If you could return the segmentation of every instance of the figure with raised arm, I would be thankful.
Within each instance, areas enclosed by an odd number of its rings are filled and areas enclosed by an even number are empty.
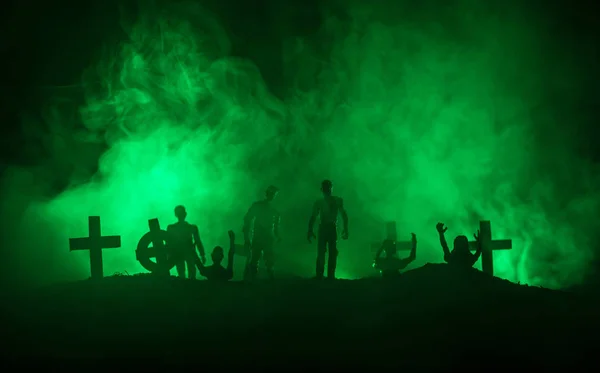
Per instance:
[[[463,235],[456,236],[453,243],[454,249],[450,251],[445,237],[445,233],[448,228],[442,223],[437,223],[436,228],[438,232],[441,246],[443,250],[445,262],[455,267],[462,268],[471,268],[477,261],[480,258],[482,250],[482,245],[479,236],[479,230],[474,236],[477,243],[477,247],[475,253],[471,253],[467,237]]]
[[[235,234],[232,230],[228,231],[229,239],[229,247],[227,267],[226,268],[221,265],[224,258],[224,249],[220,246],[216,246],[211,253],[211,257],[213,264],[209,266],[205,266],[200,260],[195,261],[201,275],[210,281],[228,281],[232,279],[234,275],[233,269],[235,250]]]
[[[397,253],[396,242],[388,239],[384,240],[381,247],[376,254],[374,265],[375,268],[380,270],[383,278],[397,277],[400,273],[400,271],[404,269],[416,259],[417,238],[415,234],[411,232],[411,242],[412,244],[410,253],[408,257],[403,259],[399,258]],[[381,257],[383,253],[384,257]]]

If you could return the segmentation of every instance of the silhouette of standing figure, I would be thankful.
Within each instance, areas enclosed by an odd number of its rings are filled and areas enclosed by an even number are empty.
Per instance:
[[[196,264],[201,275],[210,281],[228,281],[232,279],[234,274],[233,269],[235,249],[235,234],[231,229],[228,233],[230,243],[229,248],[227,269],[221,265],[224,258],[224,251],[221,246],[217,246],[212,250],[211,256],[213,263],[211,266],[206,266],[197,258]]]
[[[391,240],[384,240],[381,247],[376,254],[374,267],[380,270],[383,278],[395,277],[399,275],[399,271],[405,268],[416,259],[417,238],[415,234],[411,233],[412,240],[411,238],[412,245],[410,255],[404,259],[400,259],[397,253],[396,242]],[[385,258],[381,257],[382,253],[385,253]]]
[[[341,214],[343,223],[342,239],[348,239],[348,216],[343,203],[343,199],[332,195],[333,186],[331,181],[325,179],[321,185],[321,190],[323,194],[323,198],[318,200],[314,203],[312,213],[309,221],[308,228],[307,238],[310,244],[313,238],[317,238],[317,246],[316,277],[319,279],[323,278],[325,265],[325,256],[329,249],[327,276],[328,279],[335,279],[338,252],[337,247],[337,223],[338,213]],[[313,229],[317,217],[320,218],[318,237],[315,236]]]
[[[262,256],[266,266],[269,278],[274,279],[274,245],[275,241],[280,241],[279,233],[280,215],[276,209],[272,207],[272,202],[278,194],[279,189],[274,186],[269,186],[266,191],[266,199],[253,203],[245,215],[243,230],[245,245],[250,251],[250,259],[245,271],[244,278],[247,280],[254,280],[258,272],[258,264]]]
[[[173,249],[178,259],[176,265],[176,270],[179,277],[185,277],[186,267],[189,279],[196,279],[196,262],[197,258],[196,247],[199,251],[202,263],[206,261],[204,248],[199,235],[198,226],[186,222],[187,213],[184,206],[178,205],[174,210],[178,222],[167,227],[171,242],[168,243]]]
[[[479,239],[479,231],[473,235],[478,244],[475,254],[471,254],[468,240],[466,236],[462,235],[457,236],[454,240],[454,247],[451,253],[449,249],[445,237],[445,233],[447,230],[443,223],[437,223],[436,228],[438,232],[440,241],[444,254],[444,260],[450,265],[462,268],[470,268],[475,264],[481,255],[482,249],[481,241]]]

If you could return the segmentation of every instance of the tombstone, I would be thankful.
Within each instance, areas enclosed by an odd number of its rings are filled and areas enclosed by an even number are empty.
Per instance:
[[[482,271],[492,276],[494,275],[493,262],[493,251],[500,250],[508,250],[512,249],[512,240],[508,239],[492,240],[491,221],[480,221],[479,234],[480,239],[482,242],[482,252],[481,256],[482,264]],[[477,248],[477,241],[470,241],[469,246],[471,251],[475,251]]]
[[[412,251],[412,241],[403,241],[397,242],[397,235],[396,222],[390,221],[385,224],[386,228],[386,240],[390,240],[396,243],[396,251]],[[382,245],[382,241],[377,243],[371,243],[371,252],[374,257]]]
[[[149,231],[141,237],[138,243],[136,251],[136,258],[145,269],[154,274],[167,277],[170,275],[170,270],[176,265],[176,259],[171,250],[168,246],[169,238],[168,232],[160,228],[160,224],[158,219],[148,219]]]
[[[103,261],[102,250],[110,248],[121,248],[121,236],[101,236],[101,225],[99,216],[88,216],[89,233],[89,237],[77,238],[70,238],[69,241],[70,251],[83,250],[89,250],[90,256],[91,278],[95,280],[103,278]]]

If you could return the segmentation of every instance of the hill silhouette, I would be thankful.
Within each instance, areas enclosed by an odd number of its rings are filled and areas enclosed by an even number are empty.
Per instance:
[[[99,282],[83,281],[56,285],[22,294],[6,304],[12,318],[8,328],[12,356],[19,358],[79,358],[93,359],[95,366],[112,357],[137,359],[138,368],[145,364],[211,364],[253,366],[271,366],[282,369],[304,366],[314,370],[332,366],[371,369],[429,370],[506,368],[515,371],[546,368],[554,370],[562,366],[571,370],[593,363],[592,351],[599,331],[598,308],[595,302],[572,293],[520,285],[489,276],[476,270],[457,272],[444,264],[428,264],[391,281],[377,279],[322,281],[289,278],[271,282],[246,283],[238,282],[219,284],[173,278],[163,279],[150,275],[108,277]]]

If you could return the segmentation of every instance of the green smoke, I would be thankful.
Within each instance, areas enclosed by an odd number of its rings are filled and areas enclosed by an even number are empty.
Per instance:
[[[321,178],[332,178],[337,193],[345,198],[351,219],[351,240],[340,244],[340,275],[349,279],[372,274],[369,244],[382,238],[384,220],[397,220],[401,238],[415,231],[419,239],[418,265],[442,260],[434,224],[443,220],[450,228],[449,235],[473,234],[479,219],[491,219],[494,237],[514,239],[512,251],[495,253],[496,275],[529,284],[561,287],[581,280],[594,238],[585,229],[599,199],[591,167],[573,155],[574,139],[558,129],[567,107],[554,104],[549,93],[576,80],[574,67],[556,60],[562,75],[548,79],[550,69],[543,66],[551,45],[543,37],[543,23],[516,16],[520,10],[489,9],[463,2],[435,11],[399,5],[386,8],[350,1],[338,10],[324,6],[322,27],[312,37],[283,39],[285,78],[288,94],[282,99],[273,97],[253,62],[231,56],[229,38],[214,16],[193,2],[143,7],[137,20],[123,25],[128,37],[117,46],[111,45],[83,75],[84,100],[76,112],[55,104],[44,119],[50,133],[52,174],[56,176],[67,159],[92,158],[89,148],[106,145],[93,178],[75,166],[71,187],[54,199],[30,202],[32,195],[42,195],[28,186],[45,184],[38,171],[14,171],[4,180],[20,193],[12,193],[15,207],[27,204],[20,230],[15,231],[20,266],[41,281],[88,277],[89,258],[81,252],[68,253],[67,238],[86,235],[88,215],[101,215],[103,234],[122,234],[123,248],[104,251],[105,273],[142,271],[132,251],[147,228],[147,219],[158,217],[164,226],[173,220],[173,206],[186,205],[190,220],[198,224],[207,247],[225,243],[227,229],[239,230],[244,209],[272,183],[283,190],[277,203],[283,214],[283,243],[279,249],[280,268],[310,276],[315,252],[305,242],[306,221]],[[31,239],[32,227],[43,247]]]

